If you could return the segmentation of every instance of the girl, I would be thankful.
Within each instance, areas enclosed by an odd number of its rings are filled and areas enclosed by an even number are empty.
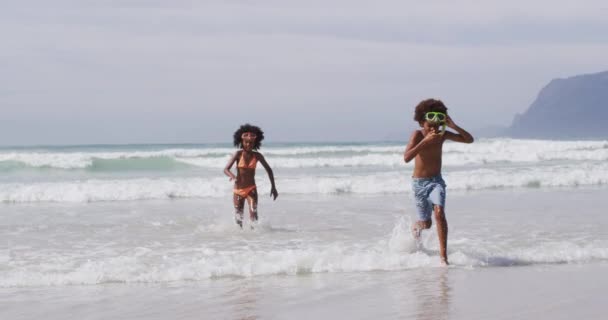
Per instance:
[[[275,200],[279,196],[275,186],[273,172],[268,164],[262,154],[256,151],[261,147],[261,142],[264,138],[264,133],[259,127],[248,124],[244,124],[234,134],[233,138],[234,146],[241,149],[236,152],[229,161],[223,172],[230,178],[230,181],[235,180],[233,196],[233,200],[235,209],[235,219],[237,224],[242,228],[244,204],[246,199],[249,206],[250,221],[254,222],[258,220],[257,207],[258,198],[255,181],[255,171],[258,160],[267,171],[271,184],[270,196]],[[231,168],[238,160],[236,177],[231,171]]]

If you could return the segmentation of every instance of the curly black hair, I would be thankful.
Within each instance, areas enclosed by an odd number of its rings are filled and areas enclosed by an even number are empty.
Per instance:
[[[233,137],[233,142],[234,146],[238,148],[242,148],[242,134],[247,132],[254,133],[257,137],[254,144],[253,149],[256,150],[261,148],[261,142],[264,138],[264,133],[259,127],[246,123],[248,124],[241,125],[240,128],[235,131]]]
[[[422,101],[416,106],[414,114],[414,120],[421,124],[425,121],[425,114],[428,112],[441,112],[447,115],[447,108],[441,100],[431,99],[427,99]]]

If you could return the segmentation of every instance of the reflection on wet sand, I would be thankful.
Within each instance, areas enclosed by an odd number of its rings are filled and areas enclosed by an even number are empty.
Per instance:
[[[261,294],[259,286],[251,280],[242,279],[236,281],[242,281],[242,285],[229,292],[225,295],[231,295],[231,297],[227,297],[226,301],[229,301],[233,315],[232,319],[245,320],[255,320],[259,319],[257,298]]]
[[[452,289],[450,286],[449,276],[450,270],[444,267],[415,270],[410,270],[402,273],[397,280],[395,278],[392,282],[401,284],[397,286],[392,286],[395,290],[393,294],[395,303],[394,304],[396,313],[395,318],[404,319],[433,320],[450,319],[450,303],[452,296]]]
[[[417,300],[416,311],[416,319],[421,320],[440,320],[449,318],[449,305],[451,294],[451,289],[448,283],[449,268],[438,268],[433,270],[424,270],[424,276],[417,280],[413,288]]]

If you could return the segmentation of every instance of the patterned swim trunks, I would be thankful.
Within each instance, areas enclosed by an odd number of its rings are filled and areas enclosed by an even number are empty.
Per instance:
[[[438,205],[445,208],[446,194],[446,185],[441,175],[440,174],[429,178],[412,178],[412,189],[413,189],[417,212],[419,220],[430,221],[433,210],[433,206]]]

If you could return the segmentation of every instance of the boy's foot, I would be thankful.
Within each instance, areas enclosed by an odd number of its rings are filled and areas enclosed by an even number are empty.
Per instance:
[[[442,266],[446,266],[446,268],[449,264],[446,258],[441,258],[441,264]]]
[[[421,229],[415,226],[411,229],[413,238],[418,241],[419,240],[420,240],[421,233]]]

